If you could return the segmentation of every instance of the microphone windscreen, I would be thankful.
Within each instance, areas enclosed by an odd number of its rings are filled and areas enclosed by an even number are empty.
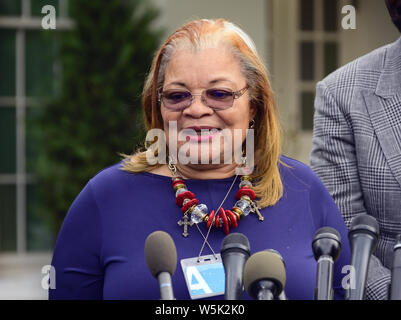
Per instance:
[[[242,251],[243,252],[249,256],[250,254],[250,244],[248,238],[244,235],[240,233],[233,233],[228,235],[223,239],[221,253],[222,255],[228,251],[233,252],[238,252]]]
[[[285,267],[284,262],[280,254],[272,250],[264,250],[266,251],[261,251],[254,254],[248,259],[245,265],[244,272],[244,285],[247,292],[250,296],[253,296],[252,289],[252,285],[257,281],[265,279],[271,280],[275,282],[279,286],[281,290],[285,287],[286,277]]]
[[[163,231],[155,231],[148,236],[145,242],[145,256],[146,262],[151,273],[156,278],[160,272],[167,272],[171,275],[173,275],[175,271],[177,262],[177,253],[174,241],[169,234]]]
[[[315,259],[318,261],[320,257],[325,256],[331,256],[335,262],[338,258],[341,250],[341,237],[339,233],[336,229],[329,227],[322,227],[315,232],[312,243],[312,248]]]
[[[377,221],[373,216],[366,214],[360,214],[352,219],[351,222],[349,230],[349,235],[351,235],[355,233],[368,233],[370,234],[377,239],[379,236],[379,225]]]
[[[323,227],[319,229],[318,229],[315,234],[313,239],[315,241],[319,239],[325,238],[328,239],[332,239],[336,241],[341,242],[341,237],[339,233],[336,229],[329,227]]]

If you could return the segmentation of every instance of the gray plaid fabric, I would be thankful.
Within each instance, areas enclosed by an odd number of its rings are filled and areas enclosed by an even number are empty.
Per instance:
[[[366,299],[388,299],[388,286],[391,280],[390,268],[392,263],[393,247],[396,235],[401,232],[401,38],[395,42],[374,51],[342,67],[317,84],[315,104],[313,147],[310,160],[313,169],[321,179],[339,207],[347,226],[353,217],[361,213],[370,214],[378,220],[380,227],[380,236],[375,253],[371,260],[368,277]]]

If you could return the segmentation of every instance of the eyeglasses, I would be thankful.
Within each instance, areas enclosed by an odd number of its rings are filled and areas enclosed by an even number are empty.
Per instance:
[[[215,88],[207,89],[203,91],[199,94],[193,94],[186,90],[180,90],[176,89],[168,90],[159,93],[159,102],[162,101],[165,107],[168,109],[176,111],[181,111],[190,106],[194,100],[195,96],[200,96],[203,103],[207,106],[215,110],[223,110],[232,107],[235,98],[236,100],[243,95],[249,87],[248,85],[242,89],[237,91],[233,91],[226,89],[221,89]]]

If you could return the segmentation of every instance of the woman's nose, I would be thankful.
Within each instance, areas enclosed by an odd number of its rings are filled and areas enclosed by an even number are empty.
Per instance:
[[[205,98],[200,94],[193,94],[192,97],[190,106],[185,109],[184,108],[183,114],[197,118],[199,118],[205,115],[209,115],[213,114],[214,110],[208,106],[207,106]]]

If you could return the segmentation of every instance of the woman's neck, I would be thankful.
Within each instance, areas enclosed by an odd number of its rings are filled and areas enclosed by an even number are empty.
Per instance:
[[[237,163],[230,164],[208,165],[210,164],[196,165],[184,165],[177,163],[176,165],[178,174],[187,179],[197,179],[201,180],[216,179],[223,179],[231,177],[235,175],[238,167]]]
[[[176,166],[177,170],[177,174],[185,179],[196,179],[200,180],[217,179],[223,179],[231,177],[236,174],[236,168],[238,168],[237,164],[204,165],[183,165],[177,162]],[[167,165],[162,165],[150,171],[150,172],[161,175],[172,177],[172,173]]]

